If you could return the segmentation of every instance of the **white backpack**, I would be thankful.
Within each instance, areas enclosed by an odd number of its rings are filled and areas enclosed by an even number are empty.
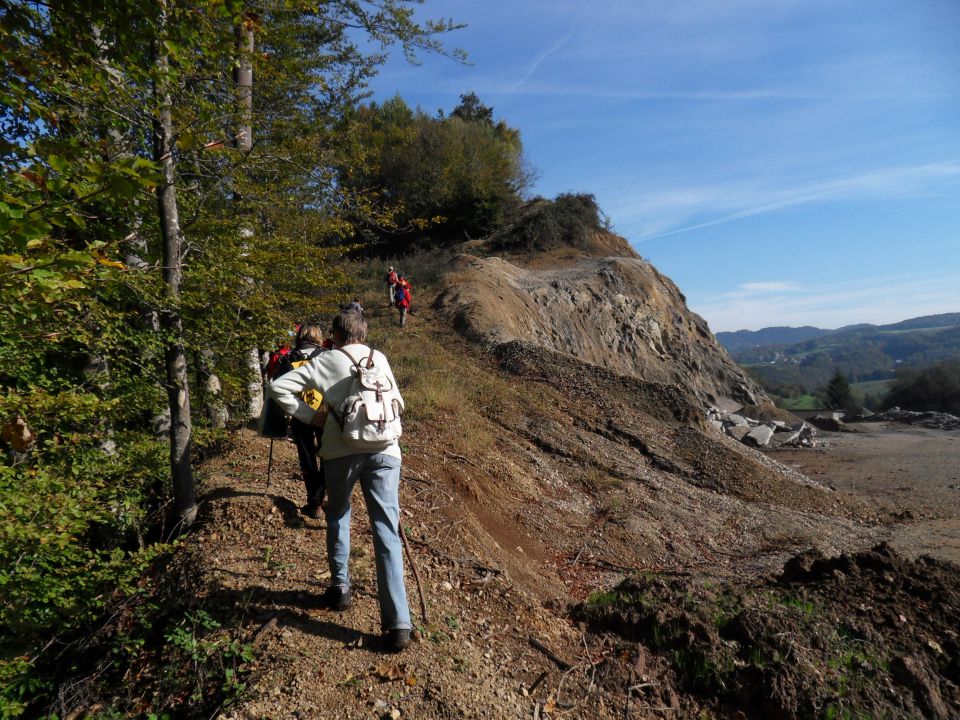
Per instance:
[[[385,449],[402,435],[401,414],[404,408],[403,401],[391,377],[380,367],[374,364],[372,347],[368,357],[362,363],[357,361],[345,349],[337,348],[352,361],[352,383],[347,397],[337,409],[328,408],[341,428],[341,435],[347,445],[370,452]]]

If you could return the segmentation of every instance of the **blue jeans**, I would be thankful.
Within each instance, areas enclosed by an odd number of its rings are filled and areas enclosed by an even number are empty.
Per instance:
[[[350,587],[349,569],[351,504],[350,499],[355,482],[360,482],[373,534],[382,630],[412,628],[404,583],[402,540],[399,535],[399,499],[398,495],[401,459],[383,454],[356,454],[325,461],[324,466],[328,502],[326,510],[327,530],[327,547],[332,586]]]

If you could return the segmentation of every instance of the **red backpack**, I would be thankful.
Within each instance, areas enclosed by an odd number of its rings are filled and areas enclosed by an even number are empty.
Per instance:
[[[283,346],[278,349],[270,353],[268,362],[265,371],[266,378],[270,380],[274,379],[281,373],[278,373],[278,366],[281,365],[281,361],[285,360],[291,351],[290,346]]]

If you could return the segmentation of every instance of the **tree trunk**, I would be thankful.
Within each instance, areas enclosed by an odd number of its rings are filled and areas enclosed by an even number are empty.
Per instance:
[[[204,412],[213,429],[222,429],[226,427],[229,415],[222,393],[222,387],[218,376],[214,370],[214,354],[211,348],[204,348],[200,354],[198,368],[198,375],[204,385],[203,404]]]
[[[181,234],[176,188],[176,163],[173,155],[174,139],[171,96],[167,84],[168,57],[162,43],[157,44],[157,61],[161,79],[155,90],[159,113],[154,122],[154,158],[161,167],[162,179],[157,191],[159,218],[163,249],[163,276],[167,299],[166,306],[160,315],[160,325],[168,340],[164,355],[165,359],[170,416],[170,461],[174,500],[174,511],[180,524],[187,527],[196,517],[196,490],[191,464],[192,436],[192,424],[190,412],[190,392],[183,338],[182,318],[179,311],[180,291],[182,281]],[[166,2],[161,0],[161,35],[166,21]]]
[[[240,152],[245,154],[251,152],[253,141],[252,115],[253,101],[253,75],[252,56],[255,47],[254,22],[251,17],[247,17],[237,24],[235,31],[236,62],[233,73],[236,96],[238,118],[235,145]],[[247,350],[246,365],[248,369],[248,418],[253,419],[259,418],[264,401],[263,392],[263,378],[260,361],[259,348],[253,347]],[[241,228],[241,236],[249,241],[253,236],[253,228]]]

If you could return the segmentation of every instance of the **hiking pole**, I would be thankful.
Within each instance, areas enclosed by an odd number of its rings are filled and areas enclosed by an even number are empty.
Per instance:
[[[274,443],[274,438],[270,438],[270,446],[268,463],[267,486],[268,487],[270,486],[272,466],[273,449]]]

